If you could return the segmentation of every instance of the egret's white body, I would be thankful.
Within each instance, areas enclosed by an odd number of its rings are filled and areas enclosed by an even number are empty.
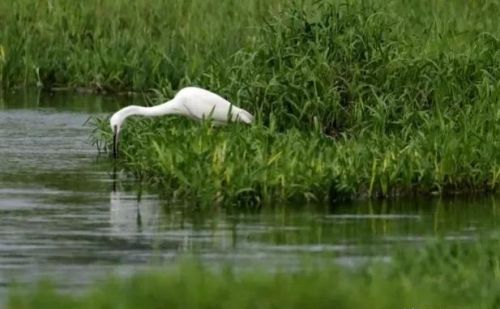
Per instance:
[[[117,152],[117,146],[121,127],[126,118],[134,115],[149,116],[157,116],[173,114],[186,116],[195,120],[210,119],[219,124],[223,124],[232,121],[238,121],[251,124],[254,118],[250,113],[243,109],[233,105],[228,101],[216,94],[207,90],[196,87],[187,87],[180,90],[173,99],[157,106],[147,107],[131,105],[124,108],[112,115],[110,122],[114,137],[114,155],[116,158]]]

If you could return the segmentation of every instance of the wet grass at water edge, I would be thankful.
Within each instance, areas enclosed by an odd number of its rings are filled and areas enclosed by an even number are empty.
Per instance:
[[[497,240],[485,240],[475,243],[463,243],[441,242],[427,245],[420,249],[400,250],[390,254],[390,262],[373,262],[355,269],[346,269],[331,265],[305,266],[299,270],[269,272],[262,269],[249,272],[238,272],[229,267],[221,270],[211,270],[194,262],[178,263],[166,269],[137,275],[130,279],[111,279],[104,283],[99,283],[81,296],[71,296],[55,291],[48,282],[42,283],[33,291],[13,290],[9,298],[7,308],[51,308],[60,307],[83,308],[132,308],[143,307],[166,308],[301,308],[309,307],[320,308],[456,308],[497,308],[500,301],[500,264],[498,258],[500,247]]]

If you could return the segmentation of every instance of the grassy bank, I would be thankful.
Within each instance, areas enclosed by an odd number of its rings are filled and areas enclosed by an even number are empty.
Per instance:
[[[141,178],[159,185],[166,196],[210,204],[266,203],[299,200],[331,201],[349,197],[496,191],[500,174],[498,133],[500,116],[500,27],[496,17],[500,2],[491,0],[471,1],[324,1],[314,4],[309,1],[287,1],[179,0],[129,4],[121,0],[75,2],[22,0],[15,3],[0,0],[0,75],[4,87],[39,84],[45,87],[81,87],[112,92],[157,90],[151,97],[155,103],[170,97],[182,86],[194,84],[217,92],[256,115],[257,123],[253,128],[234,126],[215,130],[206,125],[198,126],[180,119],[128,121],[123,134],[121,167]],[[96,137],[102,145],[110,142],[110,133],[105,121],[97,121]]]
[[[500,272],[498,256],[500,249],[499,241],[482,241],[475,244],[462,244],[444,243],[429,245],[417,251],[413,250],[393,254],[391,263],[374,262],[355,270],[347,270],[332,266],[307,267],[296,272],[278,272],[273,274],[262,271],[237,273],[229,268],[223,271],[212,271],[192,263],[178,264],[166,270],[137,275],[130,279],[116,279],[97,284],[81,297],[59,294],[47,284],[40,285],[35,291],[28,292],[18,289],[11,294],[6,308],[53,308],[57,307],[86,308],[135,308],[139,307],[160,308],[275,308],[385,308],[497,308],[500,300]]]
[[[254,127],[234,126],[223,129],[198,126],[174,119],[164,122],[139,121],[128,127],[122,138],[123,148],[121,163],[125,169],[134,173],[138,177],[159,185],[162,194],[173,199],[185,199],[209,205],[213,203],[228,204],[267,204],[296,201],[332,201],[358,196],[392,196],[414,194],[473,192],[493,191],[497,188],[500,171],[496,163],[499,158],[499,142],[492,131],[479,137],[475,127],[464,126],[463,131],[456,132],[451,128],[436,128],[431,125],[414,136],[368,134],[354,138],[342,136],[336,139],[330,139],[319,133],[305,133],[294,129],[282,132],[259,126]]]
[[[235,126],[219,129],[196,125],[179,119],[137,120],[128,123],[123,136],[122,167],[139,177],[159,184],[166,196],[210,204],[262,203],[315,200],[326,201],[363,196],[394,196],[404,194],[441,194],[496,191],[500,174],[498,133],[500,116],[500,42],[489,10],[499,5],[492,1],[483,1],[481,6],[457,2],[450,9],[445,5],[434,4],[426,7],[413,3],[403,6],[397,3],[341,4],[334,2],[305,7],[298,5],[287,7],[260,27],[251,48],[242,48],[222,65],[212,65],[196,82],[216,91],[257,115],[257,124],[253,127]],[[110,135],[106,122],[100,122],[98,140],[110,142]],[[174,94],[171,90],[164,89],[158,102]]]

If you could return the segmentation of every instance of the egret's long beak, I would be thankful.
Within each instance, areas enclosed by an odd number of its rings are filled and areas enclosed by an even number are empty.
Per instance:
[[[119,137],[119,133],[116,126],[115,125],[113,132],[113,158],[116,159],[117,159],[118,155],[118,151]]]

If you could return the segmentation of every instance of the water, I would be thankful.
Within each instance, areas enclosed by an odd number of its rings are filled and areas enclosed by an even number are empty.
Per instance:
[[[114,181],[109,161],[97,155],[97,150],[88,142],[92,127],[85,124],[90,115],[106,115],[125,103],[123,98],[28,93],[20,95],[7,95],[0,104],[0,301],[14,282],[31,284],[44,277],[53,278],[61,288],[75,291],[112,273],[125,276],[152,265],[167,265],[186,255],[193,255],[210,265],[231,264],[243,269],[259,265],[280,269],[300,265],[304,255],[353,267],[372,258],[385,258],[394,246],[418,246],[437,236],[452,240],[471,241],[480,235],[493,233],[498,223],[496,199],[415,200],[394,202],[353,202],[345,205],[325,206],[298,205],[257,211],[230,211],[219,209],[199,210],[184,206],[169,205],[150,190],[120,176]]]

